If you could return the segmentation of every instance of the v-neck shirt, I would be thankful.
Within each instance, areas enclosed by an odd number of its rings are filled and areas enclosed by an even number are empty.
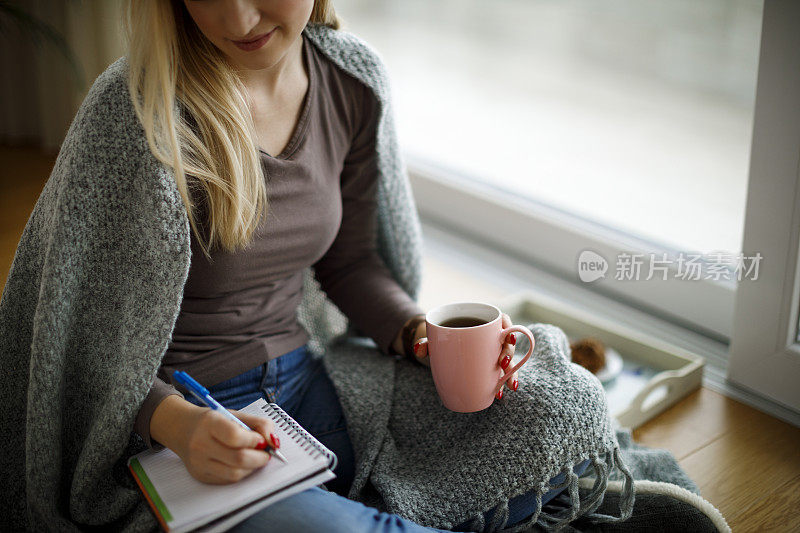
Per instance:
[[[286,160],[292,157],[306,133],[308,128],[310,112],[312,108],[312,103],[316,97],[318,80],[319,75],[316,68],[312,68],[312,63],[316,63],[321,59],[326,60],[312,50],[314,47],[303,34],[302,37],[302,52],[304,68],[307,73],[308,81],[308,86],[301,107],[301,111],[289,140],[280,153],[276,156],[272,156],[263,149],[258,148],[262,158],[266,157],[268,164],[270,159]],[[352,78],[350,78],[356,83],[361,83]],[[371,112],[367,108],[365,112]]]
[[[377,207],[378,173],[376,137],[380,106],[371,89],[333,64],[303,35],[303,60],[310,80],[298,121],[287,145],[276,157],[259,150],[267,184],[268,210],[248,248],[231,253],[220,249],[213,250],[209,262],[191,233],[192,258],[179,315],[155,381],[137,416],[135,430],[152,446],[149,436],[149,421],[155,408],[168,394],[183,394],[182,386],[176,388],[171,378],[175,370],[184,370],[206,387],[222,382],[308,343],[310,337],[295,316],[303,295],[303,270],[313,266],[316,279],[331,301],[348,317],[360,332],[373,339],[384,354],[405,322],[413,315],[424,312],[397,283],[377,252]]]

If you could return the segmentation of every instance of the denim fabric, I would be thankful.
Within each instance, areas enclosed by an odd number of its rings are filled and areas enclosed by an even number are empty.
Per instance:
[[[281,500],[253,515],[230,530],[238,533],[275,531],[282,532],[328,531],[333,532],[375,531],[398,533],[403,532],[444,531],[425,527],[394,514],[381,512],[345,497],[353,478],[355,460],[344,417],[335,389],[320,360],[313,357],[305,345],[239,375],[208,388],[211,395],[228,409],[240,409],[262,397],[279,405],[302,426],[336,454],[338,462],[334,472],[337,477],[323,485],[330,491],[315,487]],[[527,493],[510,499],[508,526],[521,521],[534,511],[536,504],[535,493]],[[547,492],[542,499],[543,505],[564,489]],[[574,467],[579,476],[588,465],[588,460]],[[551,480],[551,484],[560,484],[564,478],[563,474]],[[200,406],[199,401],[189,394],[185,399]],[[486,513],[487,522],[492,518],[493,510]],[[453,529],[463,532],[465,523]]]

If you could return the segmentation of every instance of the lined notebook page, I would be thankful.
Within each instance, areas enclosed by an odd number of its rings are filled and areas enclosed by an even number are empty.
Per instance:
[[[281,452],[286,456],[288,464],[274,457],[263,467],[236,483],[220,485],[202,483],[191,476],[180,458],[168,448],[155,452],[149,449],[136,457],[173,518],[168,524],[171,529],[199,521],[204,518],[209,520],[244,505],[260,496],[280,489],[315,472],[325,469],[330,464],[327,458],[306,444],[304,449],[302,439],[287,432],[286,426],[273,420],[275,431],[281,442]],[[240,410],[245,413],[268,417],[262,409],[267,403],[263,398]]]

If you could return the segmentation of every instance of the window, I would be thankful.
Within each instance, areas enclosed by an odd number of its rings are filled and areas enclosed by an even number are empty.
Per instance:
[[[800,413],[800,347],[796,332],[800,300],[800,112],[800,4],[793,2],[769,2],[765,4],[758,84],[747,207],[747,221],[744,234],[744,247],[758,249],[765,257],[760,279],[740,284],[736,296],[734,331],[731,344],[728,371],[729,379]]]
[[[505,0],[489,3],[473,0],[337,0],[336,7],[348,28],[380,51],[389,68],[400,142],[405,152],[421,215],[576,280],[578,257],[588,249],[608,262],[605,276],[591,283],[596,289],[725,341],[730,337],[736,278],[736,255],[741,253],[761,21],[762,2],[748,0],[670,1],[559,1]],[[681,257],[698,256],[704,274],[693,281],[678,278]],[[639,279],[619,277],[621,262],[640,259]]]

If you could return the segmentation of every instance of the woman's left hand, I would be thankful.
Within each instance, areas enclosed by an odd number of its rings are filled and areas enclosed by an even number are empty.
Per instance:
[[[505,372],[508,368],[514,355],[516,339],[513,333],[510,333],[503,344],[497,363],[501,369]],[[415,340],[414,350],[417,361],[427,366],[431,366],[428,356],[428,346],[427,337],[424,336]],[[517,390],[518,386],[518,375],[515,371],[506,382],[504,386],[511,390]],[[504,329],[512,326],[513,324],[510,318],[506,313],[502,313],[502,328]],[[503,388],[501,388],[496,397],[499,399],[503,396]]]

